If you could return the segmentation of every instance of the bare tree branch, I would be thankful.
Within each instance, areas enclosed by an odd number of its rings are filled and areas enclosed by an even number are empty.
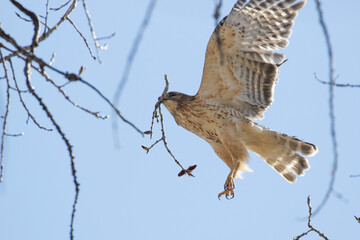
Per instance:
[[[69,141],[51,113],[46,105],[43,101],[41,97],[35,92],[34,88],[31,83],[31,79],[30,74],[31,76],[30,68],[31,66],[30,59],[28,59],[25,66],[24,71],[26,78],[26,83],[29,91],[35,98],[43,109],[47,116],[50,120],[61,137],[66,145],[71,161],[71,167],[74,185],[75,187],[75,196],[73,205],[72,210],[70,228],[70,239],[72,240],[73,238],[73,226],[75,215],[76,207],[78,199],[79,191],[79,187],[80,185],[77,179],[75,164],[75,158],[73,154],[73,148]]]
[[[323,84],[328,85],[332,84],[333,86],[340,87],[358,88],[360,87],[360,84],[341,84],[333,82],[334,83],[324,81],[320,79],[315,75],[317,74],[314,74],[316,80]]]
[[[40,33],[40,22],[36,14],[22,6],[22,5],[15,0],[10,0],[19,10],[30,17],[33,23],[34,27],[34,33],[31,46],[30,47],[31,52],[32,54],[35,48],[38,44],[39,40],[38,38]]]
[[[137,34],[133,42],[132,47],[127,58],[127,61],[123,72],[122,77],[116,89],[116,91],[113,98],[113,102],[115,106],[119,106],[120,97],[125,86],[128,80],[128,78],[132,65],[134,59],[142,39],[145,31],[149,23],[154,9],[156,4],[157,0],[150,0],[150,1],[145,14],[142,22],[137,32]],[[119,148],[119,143],[118,139],[119,139],[118,127],[117,122],[115,118],[113,118],[112,121],[113,134],[115,147]]]
[[[7,86],[6,95],[6,100],[5,113],[3,119],[2,129],[1,136],[0,157],[0,182],[4,181],[3,180],[3,168],[4,170],[3,163],[4,144],[6,132],[6,126],[9,112],[10,100],[10,84],[6,64],[0,47],[0,56],[2,60],[2,63],[4,71]]]
[[[68,17],[66,18],[78,33],[80,35],[84,42],[90,53],[90,54],[95,61],[96,57],[93,54],[91,48],[90,48],[86,39],[76,26],[72,20]]]
[[[93,41],[94,39],[95,49],[98,61],[101,63],[102,63],[99,55],[98,49],[105,50],[107,49],[107,45],[106,44],[102,46],[99,44],[95,33],[89,10],[87,7],[86,0],[82,0],[84,9],[88,20],[89,28],[90,26],[90,31],[92,35]]]
[[[52,131],[52,129],[46,128],[39,124],[35,118],[33,116],[27,107],[25,103],[22,98],[21,92],[18,85],[15,75],[15,73],[13,65],[11,60],[9,60],[10,65],[12,72],[13,77],[13,81],[14,81],[19,98],[20,102],[22,103],[23,107],[27,113],[29,118],[35,123],[35,125],[41,129],[48,131]],[[25,91],[28,92],[30,91]]]
[[[47,39],[66,20],[71,24],[82,38],[90,53],[94,57],[85,37],[76,26],[76,25],[69,17],[75,8],[78,0],[70,0],[64,4],[57,8],[49,8],[49,0],[46,1],[46,12],[44,17],[44,22],[40,21],[37,15],[15,0],[10,0],[13,5],[23,14],[27,16],[26,19],[19,14],[16,14],[22,19],[31,22],[34,27],[30,45],[26,46],[21,46],[17,41],[0,26],[0,62],[4,71],[4,76],[0,78],[6,81],[7,100],[2,124],[0,161],[1,169],[0,180],[2,180],[3,172],[3,157],[5,136],[20,136],[24,133],[16,134],[12,134],[6,133],[6,129],[10,105],[10,90],[16,91],[20,102],[27,114],[28,118],[26,122],[30,119],[41,129],[49,131],[53,129],[46,128],[39,124],[25,102],[23,95],[28,94],[36,100],[62,139],[66,146],[70,159],[71,170],[75,191],[70,223],[70,239],[74,239],[74,222],[79,193],[79,184],[76,173],[75,162],[75,158],[73,152],[73,147],[44,100],[36,91],[31,81],[31,68],[35,69],[45,80],[58,90],[59,93],[70,103],[74,106],[98,118],[107,119],[109,116],[103,116],[96,112],[92,111],[77,104],[67,95],[63,89],[64,86],[70,83],[78,82],[85,85],[93,91],[109,105],[123,121],[131,126],[143,136],[143,133],[136,126],[121,115],[120,112],[110,100],[99,90],[94,86],[80,77],[81,73],[84,71],[85,67],[81,66],[78,74],[72,73],[53,66],[55,54],[53,54],[49,63],[45,61],[40,57],[35,54],[35,50],[41,42]],[[19,58],[24,64],[23,72],[27,89],[25,90],[20,90],[19,84],[12,61],[13,57]],[[48,27],[48,22],[49,10],[57,11],[66,7],[65,12],[52,27]],[[92,36],[95,42],[96,47],[103,49],[104,47],[98,44],[87,7],[85,1],[83,0],[84,7],[90,26]],[[67,80],[66,84],[60,85],[53,79],[51,79],[47,71],[56,73]],[[7,67],[7,60],[11,69],[14,87],[11,86],[9,73]],[[44,30],[40,36],[40,23],[44,24]]]
[[[311,221],[311,216],[313,215],[312,210],[312,208],[310,202],[310,196],[308,196],[307,201],[308,206],[309,210],[308,223],[309,230],[303,233],[298,236],[293,238],[293,240],[298,240],[309,233],[313,231],[314,232],[315,232],[321,237],[326,240],[329,240],[325,235],[318,230],[312,226]]]
[[[179,172],[178,176],[180,177],[186,174],[189,176],[195,177],[194,176],[191,172],[196,168],[196,165],[189,166],[186,170],[176,158],[169,148],[166,139],[164,126],[163,117],[161,110],[161,105],[164,100],[165,94],[166,96],[169,86],[169,82],[167,78],[167,75],[164,76],[166,85],[162,94],[158,99],[157,103],[155,104],[155,108],[153,112],[152,118],[151,127],[149,131],[144,132],[144,134],[149,135],[151,140],[153,133],[154,118],[155,120],[155,117],[158,123],[159,119],[158,112],[160,116],[160,120],[162,137],[149,147],[142,145],[142,147],[147,153],[157,144],[162,141],[163,142],[166,149],[178,166],[180,166],[182,170]]]
[[[29,53],[19,46],[13,38],[9,35],[4,32],[0,26],[0,37],[2,37],[10,43],[15,47],[23,54],[28,58],[36,62],[40,65],[40,69],[46,67],[62,75],[66,78],[71,82],[79,81],[80,82],[86,85],[92,89],[94,91],[104,100],[112,107],[115,112],[121,119],[123,121],[132,127],[139,133],[143,136],[143,132],[138,128],[131,122],[121,115],[120,111],[116,108],[114,104],[93,85],[87,82],[78,75],[77,74],[65,72],[56,68],[52,66],[51,66],[41,59]],[[12,51],[4,46],[0,43],[0,47],[3,47],[8,50]]]
[[[327,192],[325,194],[323,199],[320,204],[315,210],[313,214],[314,216],[319,213],[322,208],[324,207],[333,191],[335,182],[339,156],[338,155],[338,148],[336,131],[335,124],[335,117],[334,94],[335,79],[334,70],[334,63],[333,52],[329,34],[328,30],[323,17],[323,12],[322,12],[320,0],[315,0],[316,6],[317,11],[319,16],[319,22],[323,32],[325,38],[327,49],[328,58],[329,62],[328,61],[329,75],[329,108],[330,126],[331,140],[332,142],[333,160],[331,176]]]

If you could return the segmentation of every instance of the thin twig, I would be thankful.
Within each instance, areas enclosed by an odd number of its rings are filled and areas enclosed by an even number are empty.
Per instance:
[[[112,35],[102,37],[98,37],[96,40],[98,41],[101,40],[106,40],[110,39],[114,37],[116,33],[115,32],[111,34]]]
[[[27,113],[28,115],[38,128],[48,131],[52,131],[52,129],[46,128],[39,124],[33,116],[27,107],[25,103],[22,98],[21,92],[18,85],[15,74],[14,68],[11,60],[9,60],[10,66],[12,71],[13,79],[13,80],[15,84],[16,90],[18,94],[20,102],[21,102],[23,107]],[[29,92],[28,90],[27,92]]]
[[[316,6],[317,11],[319,16],[319,21],[321,28],[322,28],[326,43],[328,56],[329,80],[330,84],[329,85],[329,106],[330,128],[331,137],[333,156],[333,162],[332,167],[331,178],[329,184],[328,189],[325,194],[323,199],[320,204],[315,210],[313,214],[314,216],[319,213],[322,208],[324,207],[333,191],[335,182],[337,169],[338,165],[338,148],[336,131],[335,124],[335,118],[334,95],[334,88],[335,84],[334,67],[334,63],[333,52],[329,34],[327,27],[324,21],[320,0],[315,0]]]
[[[45,33],[42,34],[40,38],[39,36],[38,43],[39,43],[43,41],[49,37],[52,33],[54,31],[65,21],[66,17],[70,15],[71,12],[75,9],[77,2],[77,0],[71,0],[73,1],[72,3],[65,13],[59,20],[56,24]],[[9,55],[5,57],[5,60],[7,60],[14,56],[16,56],[20,53],[23,53],[31,49],[32,45],[30,45],[28,46],[16,48],[19,50],[15,51],[11,51],[13,52]],[[8,41],[10,39],[7,39],[2,36],[0,37],[2,37]],[[1,25],[0,28],[1,30]]]
[[[81,37],[83,40],[91,55],[94,60],[96,60],[96,57],[94,56],[90,47],[88,44],[87,40],[86,39],[76,26],[72,20],[68,17],[66,18],[75,29]]]
[[[49,0],[47,0],[46,3],[46,7],[45,20],[44,25],[45,25],[43,34],[45,34],[48,28],[47,21],[48,23],[49,8]]]
[[[105,120],[109,118],[109,116],[103,116],[98,113],[100,112],[95,112],[83,107],[71,100],[71,98],[66,94],[62,88],[55,83],[44,70],[39,69],[32,66],[35,69],[49,82],[62,94],[64,98],[74,106],[92,115],[97,118],[99,118]]]
[[[67,5],[68,5],[71,0],[68,0],[67,2],[60,6],[56,8],[50,8],[50,10],[57,11],[61,9]]]
[[[310,202],[310,196],[308,196],[307,201],[308,206],[309,210],[308,223],[309,230],[303,233],[298,236],[293,238],[293,240],[298,240],[309,233],[313,231],[315,232],[321,237],[326,240],[329,240],[325,235],[318,230],[312,226],[311,222],[311,218],[313,214],[312,209]]]
[[[102,46],[98,43],[94,28],[92,22],[90,13],[88,8],[87,7],[86,0],[82,0],[84,9],[85,11],[86,16],[88,20],[88,22],[92,36],[95,46],[96,55],[99,62],[100,63],[102,63],[102,61],[101,61],[98,49],[105,50],[107,49],[107,45],[106,44]]]
[[[5,132],[5,134],[4,132],[5,136],[15,137],[19,137],[24,135],[24,132],[19,133],[15,134],[13,134]]]
[[[55,60],[56,53],[55,52],[53,53],[48,65],[51,66]]]
[[[69,7],[65,13],[59,20],[55,25],[46,32],[43,33],[39,39],[39,42],[41,42],[46,39],[46,38],[50,36],[50,34],[54,31],[62,24],[75,8],[77,3],[77,0],[71,0],[73,1],[71,5]],[[70,0],[64,5],[65,7],[70,1]],[[61,8],[63,7],[62,5]]]
[[[348,84],[348,83],[346,84],[332,83],[325,81],[322,80],[318,78],[316,74],[314,74],[316,80],[323,84],[329,85],[332,84],[333,86],[340,87],[358,88],[360,87],[360,84]]]
[[[86,85],[94,91],[104,100],[109,104],[116,113],[121,120],[129,125],[139,133],[143,136],[145,136],[144,135],[143,131],[142,131],[131,122],[128,120],[123,116],[122,116],[120,112],[111,101],[100,92],[96,87],[91,84],[80,78],[78,81]]]
[[[65,72],[56,68],[52,66],[51,66],[41,59],[35,56],[30,54],[21,48],[12,37],[4,32],[0,26],[0,36],[2,37],[9,42],[15,47],[21,51],[26,57],[36,62],[42,67],[47,67],[56,72],[62,75],[66,78],[71,82],[77,81],[81,82],[89,87],[98,94],[101,98],[107,102],[121,119],[123,121],[129,125],[133,128],[139,133],[143,136],[143,132],[131,122],[124,117],[111,101],[100,92],[96,87],[82,79],[78,74],[71,73]],[[0,47],[3,47],[8,50],[11,51],[11,50],[7,48],[3,45],[0,42]],[[17,57],[22,57],[18,55],[17,55]]]
[[[182,169],[178,175],[179,176],[186,174],[189,176],[195,177],[194,176],[191,172],[196,168],[196,165],[191,166],[186,169],[182,166],[180,162],[176,159],[174,155],[169,148],[167,144],[164,125],[162,112],[161,111],[161,105],[164,100],[164,98],[167,93],[169,86],[169,82],[167,78],[167,75],[164,76],[166,85],[162,94],[158,99],[157,103],[155,104],[155,108],[153,112],[151,125],[150,130],[145,132],[145,134],[150,135],[150,139],[152,138],[153,132],[154,119],[156,118],[159,123],[159,119],[158,112],[160,116],[160,120],[162,137],[154,143],[149,147],[142,145],[142,148],[147,151],[147,153],[157,144],[162,141],[163,142],[166,149],[178,166]]]
[[[29,19],[27,19],[21,16],[19,13],[15,12],[15,15],[21,19],[27,22],[33,22]]]
[[[150,0],[150,1],[145,14],[142,22],[138,30],[135,38],[132,45],[131,49],[127,58],[126,64],[123,72],[122,77],[116,89],[116,91],[113,98],[113,102],[115,106],[119,106],[120,97],[124,88],[127,83],[129,75],[133,62],[142,39],[145,31],[149,23],[154,9],[156,4],[157,0]],[[119,140],[118,142],[119,136],[118,127],[116,119],[113,118],[112,123],[114,142],[116,148],[119,148]]]
[[[6,64],[0,47],[0,56],[2,60],[2,63],[4,71],[7,86],[6,97],[6,101],[5,112],[3,120],[1,136],[0,156],[0,182],[4,181],[3,180],[3,170],[4,168],[3,163],[4,145],[6,132],[6,128],[9,110],[10,102],[10,92],[9,88],[10,84]]]

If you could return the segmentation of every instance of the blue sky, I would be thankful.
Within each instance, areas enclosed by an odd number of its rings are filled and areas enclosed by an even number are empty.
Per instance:
[[[289,184],[262,160],[251,153],[250,166],[255,172],[244,174],[244,180],[236,179],[235,199],[218,201],[217,194],[221,191],[229,170],[205,141],[176,125],[171,115],[163,108],[167,138],[170,149],[184,166],[197,164],[194,178],[176,176],[180,170],[161,143],[147,154],[140,145],[151,145],[161,134],[159,126],[155,125],[154,140],[143,137],[119,120],[121,149],[114,149],[111,120],[99,120],[75,108],[64,100],[58,92],[37,75],[33,74],[33,83],[73,145],[80,188],[78,207],[76,213],[74,234],[76,239],[265,239],[290,239],[307,230],[307,223],[298,219],[308,215],[306,199],[310,194],[312,205],[315,209],[322,200],[329,183],[333,158],[329,126],[328,87],[317,82],[313,74],[326,81],[328,76],[326,48],[313,1],[309,1],[296,19],[289,47],[281,51],[289,59],[280,69],[279,82],[275,90],[275,101],[265,114],[265,119],[258,123],[277,131],[293,135],[317,145],[320,153],[310,159],[311,169],[294,184]],[[13,91],[8,128],[9,133],[25,132],[23,136],[16,138],[6,137],[4,165],[4,181],[0,185],[0,238],[6,240],[31,239],[68,239],[70,218],[74,194],[69,157],[64,144],[57,133],[40,130],[30,121],[26,124],[27,116]],[[214,0],[184,1],[158,1],[136,57],[119,105],[120,112],[144,131],[149,129],[154,105],[164,89],[163,75],[167,74],[170,81],[170,89],[194,95],[200,86],[206,44],[214,28]],[[82,65],[87,66],[82,78],[98,87],[107,97],[112,98],[123,71],[130,48],[149,1],[135,0],[131,1],[87,1],[97,35],[106,36],[116,32],[116,36],[103,42],[109,45],[108,50],[100,52],[102,64],[92,60],[82,40],[69,23],[64,23],[36,52],[44,59],[50,59],[52,52],[56,52],[54,66],[76,73]],[[360,88],[336,88],[335,93],[335,109],[340,158],[335,187],[336,192],[342,195],[342,199],[332,196],[320,214],[312,219],[313,225],[332,239],[353,239],[360,234],[359,225],[352,216],[360,214],[360,178],[349,178],[353,174],[360,174],[360,167],[357,152],[359,146]],[[360,22],[359,1],[340,1],[329,0],[322,3],[334,50],[336,76],[339,83],[359,83],[359,51],[360,33],[356,24]],[[19,38],[21,44],[30,44],[32,25],[18,20],[10,3],[3,1],[0,5],[0,22],[4,30]],[[65,91],[79,104],[106,115],[111,115],[111,108],[92,91],[79,83],[73,83],[65,87]],[[70,17],[92,44],[81,1]],[[29,106],[41,124],[52,127],[39,106],[30,96],[26,96]],[[22,1],[38,13],[44,14],[46,1]],[[5,82],[0,80],[0,108],[3,115],[5,103]],[[223,17],[229,12],[235,1],[225,0],[221,11]],[[18,81],[23,81],[22,66],[18,65]],[[59,13],[51,13],[49,21],[53,24]],[[60,6],[61,1],[50,1],[50,7]],[[60,76],[50,73],[54,80],[64,82]],[[316,234],[310,234],[306,239],[317,239]]]

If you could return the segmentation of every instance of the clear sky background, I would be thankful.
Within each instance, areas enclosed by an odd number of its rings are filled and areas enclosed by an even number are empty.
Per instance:
[[[161,136],[160,128],[156,124],[154,138],[143,137],[119,120],[121,149],[114,148],[111,120],[99,120],[73,107],[53,88],[37,75],[33,74],[33,83],[73,145],[80,191],[74,226],[75,239],[277,239],[290,239],[307,230],[307,222],[298,219],[308,216],[307,196],[311,195],[312,207],[317,208],[329,185],[333,158],[330,133],[328,87],[315,81],[314,74],[325,81],[328,77],[326,46],[313,0],[309,0],[296,19],[289,47],[282,51],[289,60],[280,69],[279,81],[275,90],[275,102],[268,110],[260,123],[274,130],[296,136],[317,145],[320,153],[310,159],[311,169],[294,184],[289,184],[260,158],[252,153],[249,165],[255,172],[244,174],[244,180],[236,180],[235,199],[218,201],[217,195],[223,188],[229,169],[216,155],[205,141],[178,126],[168,112],[163,108],[167,138],[170,149],[184,166],[196,164],[195,178],[177,177],[179,169],[161,143],[147,154],[140,145],[150,145]],[[70,219],[74,195],[74,189],[68,154],[64,143],[56,132],[47,132],[39,129],[30,121],[26,124],[27,115],[18,102],[17,95],[13,91],[7,132],[14,133],[24,132],[23,137],[6,137],[4,163],[4,181],[0,185],[0,240],[36,239],[68,239]],[[164,89],[163,75],[168,74],[170,89],[189,94],[195,94],[200,84],[206,46],[214,27],[214,0],[163,1],[159,0],[138,51],[119,105],[120,112],[144,131],[149,129],[154,105]],[[116,32],[115,37],[101,42],[109,45],[108,50],[99,52],[103,64],[93,61],[82,40],[70,24],[66,22],[35,51],[45,60],[50,59],[52,52],[56,52],[55,67],[77,73],[81,65],[87,66],[83,78],[99,88],[111,100],[126,64],[126,59],[149,2],[144,0],[128,1],[87,1],[96,32],[100,38]],[[340,159],[334,188],[341,198],[333,194],[321,212],[311,220],[313,225],[332,239],[357,239],[360,235],[360,226],[353,217],[360,214],[360,178],[349,178],[353,174],[360,174],[359,156],[357,152],[359,147],[360,88],[336,88],[335,93],[335,109]],[[353,0],[328,0],[323,3],[324,16],[328,26],[334,50],[336,76],[339,83],[359,83],[360,68],[359,53],[360,31],[358,27],[360,2]],[[0,1],[0,21],[3,29],[19,39],[22,45],[29,44],[33,26],[17,18],[9,1]],[[77,103],[105,115],[111,115],[111,108],[92,91],[79,83],[72,83],[64,89]],[[85,14],[80,3],[70,17],[93,46]],[[25,95],[31,109],[39,122],[45,126],[53,128],[37,103],[29,96]],[[21,1],[38,14],[45,15],[45,1]],[[5,101],[5,81],[0,82],[0,112],[4,115]],[[223,0],[222,17],[228,14],[236,0]],[[23,82],[23,65],[17,65],[18,81]],[[61,13],[50,12],[49,24],[53,24]],[[50,1],[50,7],[57,7],[65,1]],[[51,77],[59,82],[64,82],[61,76],[51,73]],[[314,233],[304,239],[320,239]]]

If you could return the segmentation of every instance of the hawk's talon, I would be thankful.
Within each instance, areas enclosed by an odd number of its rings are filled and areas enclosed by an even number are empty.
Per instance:
[[[229,184],[226,188],[225,186],[225,190],[222,192],[218,194],[218,199],[221,200],[221,196],[224,195],[225,195],[226,199],[230,200],[234,198],[234,186],[230,185]],[[230,194],[231,196],[229,199]]]
[[[229,198],[226,194],[226,199],[229,200],[233,199],[234,198],[234,194],[233,192],[231,198]]]

